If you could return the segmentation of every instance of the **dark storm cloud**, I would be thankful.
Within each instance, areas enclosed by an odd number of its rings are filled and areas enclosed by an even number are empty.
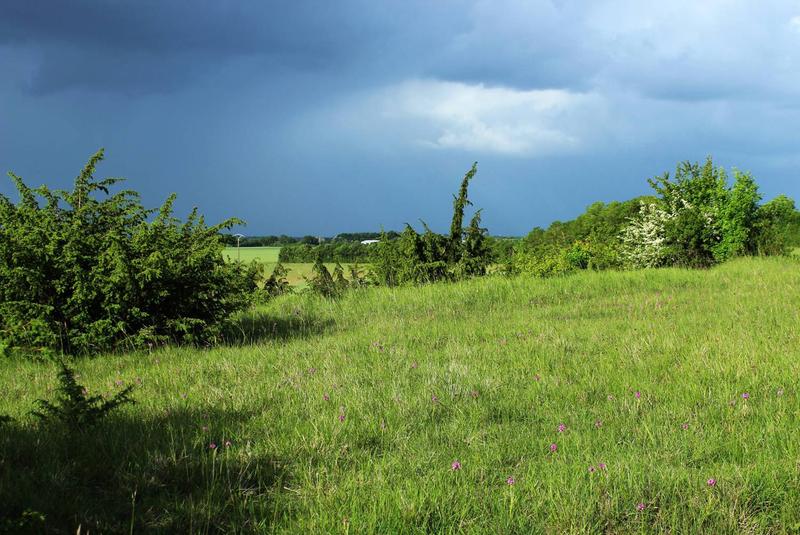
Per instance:
[[[496,233],[521,233],[556,218],[573,217],[593,200],[622,199],[647,192],[645,178],[673,168],[676,161],[714,155],[721,164],[753,170],[767,198],[781,192],[800,197],[800,146],[795,132],[800,113],[800,4],[782,1],[744,2],[679,0],[657,3],[628,0],[430,0],[254,1],[9,1],[0,3],[0,170],[15,169],[35,184],[45,181],[63,187],[98,146],[108,148],[102,174],[126,176],[152,206],[176,190],[180,210],[196,204],[213,222],[235,214],[249,221],[248,233],[326,233],[402,225],[421,216],[435,228],[446,229],[452,189],[472,161],[481,161],[473,192],[489,228]],[[8,181],[0,183],[0,192],[9,192]]]

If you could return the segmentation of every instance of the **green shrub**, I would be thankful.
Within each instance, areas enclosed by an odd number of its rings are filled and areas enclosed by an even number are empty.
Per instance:
[[[125,388],[108,399],[101,396],[89,396],[86,388],[77,383],[74,371],[61,361],[58,377],[59,381],[55,403],[41,399],[37,400],[40,410],[31,412],[33,415],[46,422],[53,421],[61,423],[70,431],[81,431],[93,425],[106,416],[113,410],[124,404],[135,403],[130,396],[133,389],[132,384]]]
[[[21,200],[16,204],[0,194],[0,345],[6,353],[40,354],[57,352],[86,353],[169,340],[192,343],[208,343],[218,339],[229,316],[249,305],[255,285],[255,268],[223,261],[219,231],[239,222],[233,218],[210,228],[195,209],[183,224],[172,216],[173,194],[158,211],[143,208],[135,191],[108,192],[120,179],[96,180],[93,175],[104,154],[102,150],[95,154],[75,180],[72,191],[50,191],[45,185],[33,190],[11,172]]]

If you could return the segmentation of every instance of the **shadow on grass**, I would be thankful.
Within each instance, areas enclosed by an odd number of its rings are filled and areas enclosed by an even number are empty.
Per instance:
[[[231,435],[252,416],[245,413],[202,409],[181,410],[143,418],[115,414],[87,431],[71,432],[57,426],[10,422],[0,424],[0,533],[75,533],[80,526],[80,533],[182,533],[247,532],[267,530],[272,522],[285,516],[274,499],[287,476],[283,463],[254,454],[245,438]]]
[[[226,329],[224,336],[227,344],[237,346],[272,340],[284,341],[297,338],[304,339],[322,335],[332,330],[335,326],[335,322],[329,318],[319,318],[298,312],[297,314],[282,316],[276,316],[257,311],[251,311],[241,315]]]

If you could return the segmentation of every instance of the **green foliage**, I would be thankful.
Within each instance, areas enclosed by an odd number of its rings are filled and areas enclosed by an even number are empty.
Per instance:
[[[318,256],[312,268],[312,275],[306,279],[310,291],[319,295],[329,298],[337,297],[341,293],[341,289],[327,268]],[[338,269],[342,270],[340,264]]]
[[[787,254],[790,248],[800,245],[800,212],[796,211],[794,201],[784,195],[780,195],[759,207],[756,216],[756,223],[755,248],[758,254],[769,255],[778,255]]]
[[[289,271],[280,261],[274,267],[272,273],[266,280],[262,289],[266,296],[271,298],[291,293],[292,289],[287,278]]]
[[[279,254],[279,261],[286,263],[307,263],[316,261],[317,257],[321,258],[323,262],[344,262],[348,263],[359,262],[367,262],[371,261],[376,244],[362,244],[358,242],[348,242],[330,242],[317,245],[303,244],[294,244],[283,246]]]
[[[420,234],[408,224],[400,236],[394,240],[388,240],[384,233],[377,245],[372,261],[373,279],[379,284],[394,286],[404,284],[420,284],[461,279],[467,277],[484,275],[492,259],[492,250],[487,241],[487,230],[480,227],[481,217],[480,209],[475,213],[467,229],[462,228],[465,207],[472,204],[468,199],[468,184],[477,172],[477,161],[463,178],[458,195],[454,197],[454,209],[450,235],[446,236],[433,232],[423,220],[424,233]]]
[[[94,179],[95,166],[103,159],[103,150],[95,154],[75,180],[72,191],[50,191],[45,185],[33,190],[11,172],[21,200],[16,204],[0,194],[0,346],[9,352],[49,354],[55,352],[88,353],[117,347],[170,340],[193,343],[207,343],[217,339],[231,314],[247,306],[255,286],[255,271],[238,263],[225,263],[218,231],[241,222],[234,218],[209,228],[195,209],[183,224],[172,216],[173,194],[158,211],[143,208],[135,191],[126,190],[111,194],[109,189],[122,179]]]
[[[89,396],[88,391],[85,387],[77,383],[75,372],[62,361],[60,361],[59,382],[55,402],[40,399],[36,402],[39,406],[39,410],[31,413],[43,421],[53,421],[61,423],[70,431],[81,431],[93,425],[106,416],[113,410],[124,404],[135,403],[130,395],[133,389],[133,385],[128,386],[109,399],[99,396]]]
[[[464,212],[467,205],[473,205],[468,199],[468,189],[469,183],[477,172],[477,162],[474,162],[471,168],[463,177],[458,196],[454,196],[453,207],[453,214],[451,224],[450,236],[451,246],[449,250],[450,256],[448,259],[451,263],[458,261],[458,251],[460,250],[463,233],[463,224]]]

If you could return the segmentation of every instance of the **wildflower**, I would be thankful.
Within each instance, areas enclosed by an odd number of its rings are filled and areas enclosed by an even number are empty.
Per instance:
[[[741,394],[742,399],[749,399],[750,395],[748,392],[745,392]]]
[[[595,425],[596,428],[601,428],[603,424],[602,420],[596,420],[594,425]]]
[[[506,482],[509,486],[513,486],[516,482],[514,477],[513,476],[509,476],[506,481]]]
[[[535,374],[533,378],[533,379],[538,382],[542,379],[541,378],[539,374]]]
[[[209,449],[212,450],[216,450],[217,448],[217,446],[215,442],[211,442],[209,445]]]
[[[224,443],[224,446],[227,448],[232,446],[232,442],[230,440],[226,440]]]
[[[115,381],[115,385],[119,387],[123,385],[123,380],[119,379]]]
[[[637,512],[638,511],[643,511],[646,507],[647,506],[643,503],[641,502],[636,505]]]
[[[711,487],[715,486],[717,482],[716,479],[712,478],[711,478],[707,480],[707,485]]]
[[[338,418],[340,422],[344,422],[345,420],[345,414],[341,413],[343,414],[339,414]]]
[[[635,397],[636,399],[640,399],[641,397],[641,393],[640,391],[636,391],[635,393]]]
[[[329,401],[330,399],[330,397],[328,393],[324,393],[323,396],[323,400],[325,401]]]
[[[451,464],[451,470],[456,471],[460,470],[462,468],[461,464],[458,460],[454,460]]]
[[[776,391],[776,395],[778,396],[782,396],[784,394],[784,390],[781,388]]]
[[[564,433],[562,432],[566,431],[566,426],[564,423],[560,423],[557,428],[557,429],[559,433]]]
[[[599,463],[598,465],[598,469],[605,471],[607,469],[607,465],[604,463]]]
[[[556,452],[558,448],[557,444],[556,443],[552,443],[549,448],[551,452]]]
[[[433,403],[437,403],[439,400],[439,398],[434,394],[432,394],[431,399],[431,400]]]
[[[614,398],[614,396],[610,394],[607,397],[608,401],[612,401]]]
[[[689,424],[685,422],[681,426],[683,430],[687,430],[689,428]]]
[[[589,473],[594,473],[596,470],[597,469],[593,466],[590,466],[588,469]]]

